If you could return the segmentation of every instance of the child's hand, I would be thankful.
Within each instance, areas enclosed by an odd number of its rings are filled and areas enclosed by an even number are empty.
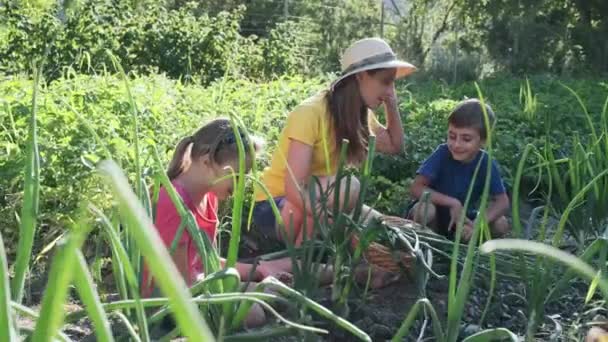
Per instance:
[[[468,243],[471,238],[473,233],[474,228],[474,224],[472,223],[465,223],[463,227],[462,235],[461,238],[462,242]]]
[[[458,201],[456,205],[456,203],[450,207],[450,215],[451,219],[448,228],[450,230],[454,230],[456,227],[460,219],[460,217],[463,213],[463,208],[462,204]],[[467,217],[465,217],[464,224],[464,226],[469,225],[473,226],[473,222]]]

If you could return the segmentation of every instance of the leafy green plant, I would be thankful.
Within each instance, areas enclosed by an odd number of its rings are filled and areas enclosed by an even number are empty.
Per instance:
[[[450,272],[447,326],[447,337],[448,341],[455,341],[458,337],[464,305],[472,285],[472,281],[476,263],[475,250],[478,241],[483,241],[484,235],[489,236],[487,223],[485,219],[485,210],[487,209],[489,196],[489,186],[492,156],[493,156],[492,133],[490,129],[487,137],[486,144],[488,153],[484,188],[479,204],[480,219],[475,220],[475,227],[467,248],[467,253],[464,266],[461,274],[459,284],[456,284],[457,273],[458,273],[456,260],[458,251],[458,244],[460,240],[464,223],[465,215],[462,214],[457,224],[455,241],[456,245],[453,253]],[[485,127],[490,127],[488,115],[486,112],[484,99],[478,86],[477,89],[484,113]],[[463,214],[469,205],[470,198],[472,191],[472,186],[467,195],[464,205]],[[472,178],[476,179],[479,168],[479,164]]]
[[[101,73],[97,76],[76,75],[71,78],[57,80],[45,85],[37,115],[38,124],[46,128],[39,132],[39,146],[46,171],[39,176],[45,197],[40,200],[39,232],[44,239],[34,241],[33,251],[36,255],[61,234],[60,227],[69,225],[69,217],[77,210],[80,192],[89,189],[102,208],[108,208],[108,195],[98,190],[98,185],[91,176],[93,164],[109,155],[132,177],[134,170],[130,126],[131,117],[122,79],[115,74]],[[252,132],[263,135],[269,147],[276,141],[287,111],[303,99],[324,87],[327,81],[322,78],[306,79],[299,77],[288,77],[261,84],[253,81],[228,79],[207,87],[171,80],[162,75],[130,77],[131,92],[140,112],[140,136],[143,147],[151,140],[157,145],[161,158],[165,161],[175,141],[199,123],[234,110]],[[376,156],[365,202],[385,213],[400,215],[407,206],[409,181],[405,178],[415,174],[416,169],[428,154],[444,139],[446,114],[459,98],[473,95],[470,83],[448,87],[443,98],[437,99],[438,81],[416,82],[412,101],[401,104],[406,135],[406,153],[398,156]],[[492,104],[498,115],[498,128],[496,132],[496,158],[500,162],[507,185],[512,185],[517,164],[526,145],[530,143],[539,148],[544,145],[544,118],[551,114],[563,129],[581,132],[580,117],[566,114],[576,112],[576,105],[561,93],[552,92],[558,81],[535,81],[537,94],[548,106],[539,108],[539,122],[527,124],[509,113],[519,111],[517,95],[513,90],[519,86],[520,80],[508,76],[484,81],[480,85],[492,95]],[[0,81],[2,100],[0,107],[0,145],[4,153],[0,153],[0,166],[3,175],[0,179],[0,220],[10,262],[14,257],[18,224],[13,212],[20,209],[21,189],[25,154],[21,153],[27,146],[27,126],[33,82],[21,76]],[[575,88],[586,101],[595,123],[604,103],[605,96],[592,80],[564,80],[568,86]],[[534,186],[537,169],[525,169],[522,185],[527,192]],[[553,127],[550,139],[553,146],[568,146]],[[267,148],[259,158],[261,168],[267,164],[272,148]],[[224,96],[221,105],[215,102],[221,91]],[[561,150],[555,150],[557,161],[562,160]],[[400,85],[398,91],[403,101],[405,92]],[[541,183],[539,193],[546,190],[546,181]],[[99,136],[93,139],[91,129]],[[81,117],[87,118],[89,129]],[[249,192],[252,181],[246,185]]]
[[[601,274],[598,270],[594,270],[591,266],[573,255],[552,246],[538,242],[515,239],[504,239],[502,240],[494,240],[486,242],[481,247],[482,253],[492,253],[497,250],[518,251],[532,253],[543,256],[555,262],[561,263],[580,276],[584,278],[592,284],[596,284],[605,300],[608,296],[608,281],[605,276]]]
[[[519,99],[520,103],[523,107],[523,113],[524,119],[528,121],[532,121],[536,119],[536,115],[538,106],[538,102],[537,95],[533,93],[531,88],[529,79],[526,77],[526,83],[520,87],[519,95]]]
[[[112,67],[113,62],[104,51],[109,50],[121,60],[127,72],[146,73],[165,73],[172,78],[209,84],[225,75],[231,63],[237,63],[235,70],[248,77],[271,79],[276,75],[291,74],[303,70],[304,62],[309,59],[300,53],[304,43],[299,35],[291,34],[288,28],[298,24],[291,22],[285,23],[271,30],[268,38],[254,39],[241,34],[239,25],[243,18],[243,8],[237,6],[229,12],[222,12],[213,17],[188,5],[168,10],[159,2],[149,2],[143,12],[135,2],[125,1],[109,3],[101,0],[89,0],[70,8],[70,1],[56,3],[48,2],[49,7],[34,10],[29,6],[15,2],[0,7],[0,14],[7,34],[1,37],[0,57],[3,61],[2,71],[15,74],[28,71],[29,61],[34,57],[41,55],[45,47],[49,47],[49,56],[55,63],[44,71],[48,79],[56,79],[73,73],[98,74]],[[236,58],[231,58],[235,50],[240,51]]]
[[[37,125],[38,89],[42,67],[36,70],[32,100],[32,109],[29,121],[28,140],[26,156],[24,186],[24,203],[22,207],[19,241],[19,245],[15,269],[15,275],[12,286],[13,291],[12,296],[13,300],[17,302],[21,302],[23,294],[23,289],[26,275],[29,270],[29,266],[36,227],[36,221],[39,209],[40,169],[37,135]]]
[[[5,250],[3,241],[0,233],[0,271],[2,274],[0,281],[0,328],[2,340],[12,342],[17,340],[12,311],[11,304],[9,276]]]
[[[514,200],[512,209],[514,236],[520,238],[526,237],[530,234],[523,231],[519,212],[520,185],[525,166],[531,153],[535,153],[541,162],[533,167],[539,170],[539,179],[546,179],[548,190],[544,194],[548,201],[554,197],[554,187],[560,193],[558,198],[569,203],[553,209],[551,201],[538,209],[543,210],[543,214],[536,237],[539,242],[549,241],[554,248],[560,248],[564,241],[564,230],[570,225],[576,221],[572,235],[579,238],[580,258],[586,262],[594,260],[605,246],[605,239],[598,239],[583,249],[582,245],[586,243],[586,239],[580,237],[585,231],[589,232],[593,228],[584,226],[594,220],[593,216],[589,217],[589,212],[581,210],[581,202],[593,195],[592,191],[603,184],[607,169],[601,170],[593,174],[594,178],[589,179],[590,175],[584,172],[585,178],[581,177],[584,171],[579,165],[591,165],[587,158],[591,155],[578,152],[571,158],[556,161],[552,151],[546,152],[544,157],[533,145],[527,145],[518,166],[513,189],[513,196]],[[527,307],[526,314],[528,318],[526,332],[526,339],[530,341],[535,340],[538,329],[545,319],[545,307],[557,299],[567,289],[567,285],[576,275],[572,270],[557,278],[551,263],[542,253],[534,258],[534,267],[530,270],[527,254],[517,253],[520,260],[519,273],[521,281],[526,287],[525,291]],[[552,237],[550,236],[548,219],[553,212],[559,213],[559,221]],[[559,170],[565,169],[570,176],[570,184],[563,180]],[[605,264],[605,255],[600,255],[599,265]],[[576,148],[583,151],[583,144],[577,143]],[[537,210],[533,210],[531,216],[537,216]],[[551,146],[547,143],[545,150],[551,150]]]
[[[608,216],[605,209],[608,204],[608,178],[602,176],[608,168],[608,97],[605,102],[600,117],[600,131],[596,131],[596,124],[579,95],[569,87],[564,86],[575,98],[583,110],[587,128],[591,133],[588,139],[582,140],[576,133],[572,139],[572,149],[569,154],[567,164],[557,164],[554,150],[555,146],[548,141],[545,143],[544,154],[549,166],[549,176],[555,187],[554,195],[547,198],[552,204],[557,212],[563,212],[568,211],[568,220],[564,223],[572,236],[576,238],[580,250],[582,250],[588,238],[595,238],[603,231],[605,221]],[[554,246],[562,237],[560,231],[554,238]],[[576,198],[577,204],[572,203]]]

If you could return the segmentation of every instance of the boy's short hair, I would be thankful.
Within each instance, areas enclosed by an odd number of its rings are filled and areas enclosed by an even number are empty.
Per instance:
[[[448,123],[459,128],[472,128],[477,129],[482,140],[487,139],[487,129],[485,125],[484,114],[481,102],[475,98],[474,98],[461,101],[450,114],[448,118]],[[486,104],[485,106],[491,128],[495,121],[495,115],[490,106]]]

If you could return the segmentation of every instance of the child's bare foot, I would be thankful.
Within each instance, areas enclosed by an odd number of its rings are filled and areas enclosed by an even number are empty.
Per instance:
[[[282,272],[272,275],[278,280],[286,285],[290,287],[293,287],[294,281],[293,276],[291,273],[285,272]]]
[[[261,261],[257,267],[258,272],[262,275],[262,278],[282,273],[287,273],[292,271],[292,262],[290,258],[283,258],[279,259],[266,261]]]

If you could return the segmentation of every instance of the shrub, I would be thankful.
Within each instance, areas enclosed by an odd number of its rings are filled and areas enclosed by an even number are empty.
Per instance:
[[[242,6],[231,12],[221,12],[213,18],[198,12],[194,6],[183,6],[178,9],[168,10],[157,4],[151,4],[144,9],[130,6],[128,2],[117,1],[108,6],[107,1],[91,0],[63,16],[59,7],[42,15],[30,8],[7,4],[0,6],[0,20],[5,23],[0,33],[0,72],[11,74],[30,72],[30,62],[48,53],[48,60],[53,61],[45,70],[46,79],[57,79],[71,70],[77,73],[93,74],[115,69],[107,51],[118,57],[125,71],[139,74],[162,73],[176,79],[196,80],[207,85],[224,76],[228,70],[247,77],[267,78],[302,71],[305,59],[300,48],[302,42],[301,27],[289,22],[278,26],[264,39],[241,36],[239,32],[243,13]]]
[[[43,246],[53,240],[65,227],[78,204],[81,192],[98,189],[98,182],[89,176],[93,165],[103,157],[102,151],[81,119],[69,108],[68,104],[76,110],[98,134],[108,147],[115,160],[121,161],[126,172],[133,172],[132,126],[127,98],[122,81],[114,76],[82,76],[61,80],[49,83],[39,97],[38,123],[41,164],[41,221],[43,238],[36,241]],[[131,90],[139,109],[140,123],[140,138],[144,145],[155,142],[166,162],[178,140],[212,118],[228,115],[232,111],[238,114],[250,130],[264,135],[269,141],[276,140],[287,110],[319,88],[322,81],[315,79],[308,81],[298,78],[282,80],[259,85],[255,82],[240,80],[214,84],[207,88],[185,84],[159,75],[136,78],[131,83]],[[7,78],[0,83],[0,148],[0,206],[2,234],[8,246],[13,246],[12,242],[17,233],[14,213],[21,200],[26,131],[31,99],[31,81],[20,78]],[[12,249],[7,251],[12,257]]]

